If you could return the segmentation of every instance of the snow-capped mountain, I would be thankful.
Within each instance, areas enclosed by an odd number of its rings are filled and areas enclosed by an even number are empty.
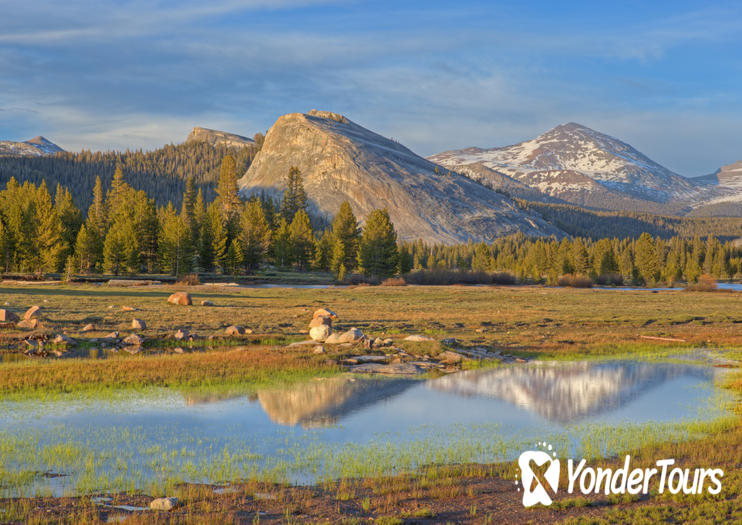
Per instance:
[[[473,148],[443,152],[428,159],[469,175],[474,166],[480,166],[476,178],[486,185],[490,179],[495,187],[502,186],[502,174],[548,196],[571,203],[609,209],[645,209],[657,211],[659,205],[693,202],[704,192],[696,184],[653,161],[625,142],[575,123],[569,123],[558,126],[535,139],[510,146],[489,149]],[[499,174],[482,174],[481,166]]]
[[[60,152],[64,152],[64,150],[41,135],[23,142],[5,141],[0,141],[0,156],[35,156],[52,155]]]

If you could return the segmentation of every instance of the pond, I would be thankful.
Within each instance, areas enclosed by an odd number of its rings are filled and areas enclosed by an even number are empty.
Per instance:
[[[341,376],[255,392],[182,392],[160,389],[115,394],[104,399],[73,397],[50,400],[0,401],[0,493],[7,495],[49,494],[58,495],[123,490],[150,490],[183,481],[221,484],[248,478],[306,483],[342,477],[385,474],[430,463],[489,462],[514,459],[529,442],[546,439],[555,445],[560,454],[605,455],[655,439],[681,438],[691,432],[689,422],[709,422],[724,415],[729,399],[714,384],[723,370],[701,363],[620,360],[540,363],[467,371],[427,380],[365,378]]]

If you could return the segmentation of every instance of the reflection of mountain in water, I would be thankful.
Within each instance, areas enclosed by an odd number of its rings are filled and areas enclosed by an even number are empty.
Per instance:
[[[300,424],[305,427],[332,425],[341,417],[366,406],[399,394],[417,382],[412,380],[402,379],[366,379],[360,380],[349,377],[333,377],[301,384],[287,389],[263,390],[258,392],[258,399],[261,405],[272,421],[285,425],[293,425]]]
[[[569,423],[589,415],[604,412],[621,406],[647,390],[674,378],[685,375],[710,379],[714,372],[708,368],[675,364],[628,362],[605,362],[599,363],[579,362],[575,363],[554,363],[462,372],[429,381],[427,386],[437,390],[463,395],[472,395],[498,398],[520,406],[551,421],[562,423]]]

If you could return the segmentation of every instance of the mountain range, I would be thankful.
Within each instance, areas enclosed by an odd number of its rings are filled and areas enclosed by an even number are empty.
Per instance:
[[[664,167],[625,142],[576,123],[562,124],[531,140],[504,147],[455,149],[424,158],[397,142],[365,128],[340,114],[313,110],[305,114],[293,113],[280,117],[260,142],[232,133],[195,126],[182,144],[146,152],[71,153],[63,157],[53,154],[65,151],[41,136],[24,142],[0,141],[0,183],[12,177],[68,186],[81,206],[86,207],[96,174],[108,181],[116,164],[121,164],[134,186],[152,193],[157,202],[178,201],[184,178],[192,175],[211,197],[221,157],[230,152],[246,170],[239,182],[242,197],[265,192],[280,198],[290,166],[297,166],[302,172],[311,210],[317,215],[332,216],[346,199],[362,221],[372,209],[386,207],[401,239],[448,243],[488,240],[515,232],[537,235],[589,234],[598,222],[603,235],[608,224],[615,224],[615,235],[632,235],[640,229],[696,231],[708,229],[707,216],[742,217],[742,160],[707,175],[687,179]],[[667,220],[646,215],[686,217],[666,228]],[[622,213],[623,221],[595,213]],[[733,224],[714,224],[726,233]]]
[[[49,140],[42,136],[38,136],[23,142],[5,141],[0,141],[0,157],[7,156],[40,156],[56,154],[65,151]]]

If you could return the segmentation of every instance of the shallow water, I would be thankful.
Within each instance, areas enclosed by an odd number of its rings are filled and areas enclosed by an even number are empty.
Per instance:
[[[578,453],[597,447],[605,454],[630,445],[637,436],[619,429],[656,422],[658,426],[692,420],[712,420],[725,412],[713,379],[723,371],[704,365],[621,360],[531,364],[462,372],[430,380],[352,378],[345,376],[315,380],[286,388],[261,390],[250,395],[185,393],[158,388],[104,400],[72,398],[49,401],[0,401],[0,457],[7,472],[20,471],[64,473],[63,477],[40,477],[4,490],[8,493],[50,492],[57,495],[92,491],[146,489],[148,483],[165,483],[169,480],[218,483],[254,476],[299,482],[392,471],[431,462],[494,461],[513,459],[526,443],[549,437],[563,454]]]

